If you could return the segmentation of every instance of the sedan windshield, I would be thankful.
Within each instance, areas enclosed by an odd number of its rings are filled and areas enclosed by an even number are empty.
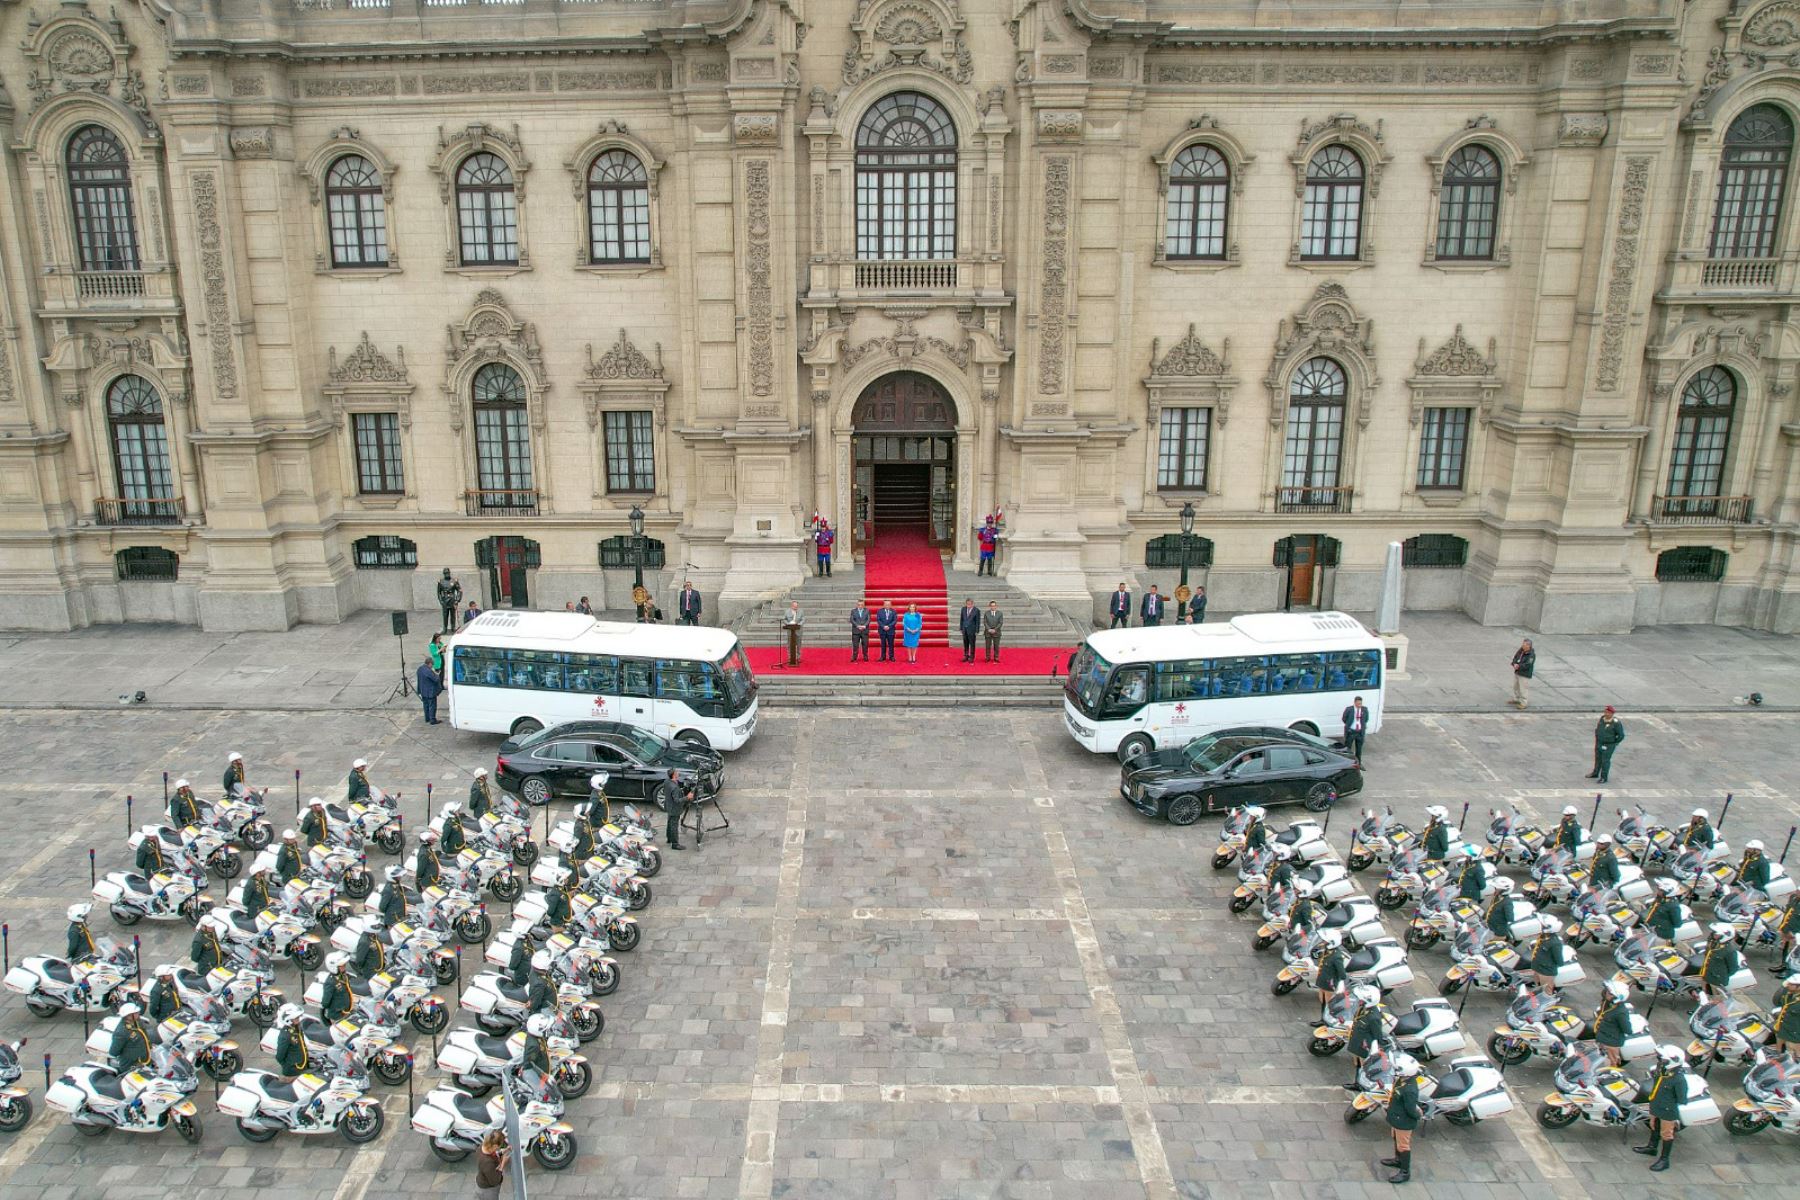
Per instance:
[[[1240,748],[1235,742],[1211,741],[1197,749],[1190,747],[1188,754],[1189,762],[1199,771],[1210,773],[1218,770],[1231,760]]]
[[[636,753],[644,764],[653,764],[659,760],[667,747],[667,743],[659,737],[642,730],[633,728],[625,731]]]

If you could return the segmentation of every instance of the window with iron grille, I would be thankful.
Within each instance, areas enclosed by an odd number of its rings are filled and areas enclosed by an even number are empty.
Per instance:
[[[102,272],[136,272],[140,266],[130,183],[129,159],[121,142],[111,131],[97,124],[79,128],[68,141],[66,156],[67,172],[80,270]]]
[[[1421,440],[1417,485],[1421,489],[1460,490],[1463,484],[1469,425],[1470,410],[1466,408],[1429,408],[1424,410],[1421,423]]]
[[[1229,194],[1229,168],[1223,156],[1212,146],[1197,144],[1184,149],[1171,161],[1166,213],[1165,256],[1172,259],[1223,259],[1226,255],[1226,235]]]
[[[1469,542],[1462,537],[1446,534],[1419,534],[1402,542],[1402,566],[1408,568],[1460,568],[1466,565]]]
[[[456,187],[460,244],[460,261],[464,266],[516,265],[518,260],[517,200],[512,170],[504,160],[492,153],[480,152],[465,159],[458,169]]]
[[[354,541],[353,546],[354,563],[358,569],[414,569],[418,565],[416,545],[413,541],[393,535],[369,535]]]
[[[1329,358],[1317,357],[1302,363],[1291,382],[1281,487],[1323,489],[1319,502],[1323,502],[1337,488],[1348,380],[1339,364]]]
[[[916,92],[898,92],[879,99],[863,117],[856,132],[856,251],[858,259],[943,260],[955,258],[957,134],[952,118],[934,99]]]
[[[112,435],[115,472],[119,500],[134,503],[126,510],[136,515],[148,515],[173,501],[174,486],[162,403],[154,387],[146,379],[135,375],[121,375],[107,387],[107,413]]]
[[[1364,182],[1364,169],[1360,158],[1346,146],[1334,144],[1322,148],[1308,163],[1302,213],[1301,254],[1302,259],[1331,260],[1353,260],[1358,257],[1360,246],[1360,220]]]
[[[333,267],[340,268],[386,267],[388,263],[387,231],[384,193],[380,174],[366,158],[355,154],[342,156],[333,162],[326,174],[325,191]]]
[[[633,569],[637,564],[632,536],[628,535],[616,535],[599,542],[599,566],[604,569]],[[665,544],[659,539],[644,537],[643,541],[643,565],[645,569],[662,569],[665,565]]]
[[[595,263],[645,263],[650,261],[650,232],[648,174],[637,157],[623,150],[611,149],[598,154],[590,168],[588,181],[590,239],[590,262]]]
[[[150,547],[129,547],[118,551],[114,556],[119,581],[152,581],[173,582],[178,579],[178,555],[166,549]]]
[[[656,486],[652,434],[652,413],[646,410],[606,412],[604,416],[604,428],[608,492],[652,492]]]
[[[1207,457],[1210,427],[1210,408],[1165,408],[1161,411],[1157,485],[1159,489],[1176,490],[1187,489],[1204,490],[1207,483]]]
[[[1680,506],[1682,512],[1702,512],[1709,501],[1715,504],[1721,489],[1735,403],[1736,377],[1724,367],[1710,366],[1695,374],[1683,388],[1670,464],[1667,493],[1670,498],[1698,498]]]
[[[351,416],[354,446],[357,465],[359,493],[367,494],[396,494],[404,492],[398,413],[358,413]]]
[[[1774,105],[1760,104],[1745,110],[1729,127],[1721,160],[1709,254],[1712,258],[1764,258],[1773,257],[1794,133],[1793,124],[1785,112]]]
[[[1148,569],[1178,569],[1182,566],[1184,535],[1176,533],[1157,536],[1146,543],[1145,563]],[[1209,568],[1213,565],[1214,547],[1212,540],[1198,535],[1186,535],[1187,565],[1190,569]]]
[[[1676,582],[1693,581],[1716,582],[1724,577],[1728,560],[1727,552],[1709,547],[1679,547],[1662,552],[1658,557],[1655,570],[1656,579],[1661,582]]]
[[[1439,200],[1439,218],[1435,254],[1440,260],[1487,260],[1493,257],[1501,174],[1500,164],[1494,153],[1479,145],[1467,145],[1456,150],[1446,162]]]

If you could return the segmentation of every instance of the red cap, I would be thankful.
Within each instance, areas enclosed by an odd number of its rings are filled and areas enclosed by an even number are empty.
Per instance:
[[[1604,713],[1609,714],[1614,714],[1616,710],[1613,706],[1608,705],[1604,709]]]

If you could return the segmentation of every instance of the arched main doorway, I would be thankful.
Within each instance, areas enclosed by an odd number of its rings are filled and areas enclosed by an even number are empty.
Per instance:
[[[863,391],[853,410],[853,539],[859,545],[875,525],[912,527],[924,530],[932,546],[954,548],[956,533],[956,405],[940,383],[919,372],[899,371],[878,378]]]

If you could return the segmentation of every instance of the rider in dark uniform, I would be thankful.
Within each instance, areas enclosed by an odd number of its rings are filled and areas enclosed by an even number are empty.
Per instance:
[[[1396,1168],[1395,1173],[1389,1177],[1389,1183],[1400,1184],[1410,1181],[1411,1149],[1412,1135],[1423,1119],[1419,1098],[1419,1088],[1424,1078],[1414,1073],[1397,1076],[1389,1092],[1387,1107],[1387,1120],[1392,1132],[1395,1154],[1390,1158],[1381,1160],[1382,1165]]]
[[[197,927],[190,943],[190,957],[193,961],[198,972],[204,975],[222,965],[226,957],[216,931],[203,919],[202,923]]]
[[[266,867],[257,867],[246,879],[240,887],[239,898],[240,907],[250,914],[257,914],[271,907],[272,900],[268,885],[268,871]]]
[[[357,975],[364,979],[369,979],[385,970],[385,950],[379,926],[365,930],[360,936],[356,945],[351,966]]]
[[[1679,1127],[1680,1107],[1688,1097],[1685,1056],[1679,1047],[1668,1045],[1658,1048],[1658,1064],[1649,1081],[1645,1099],[1651,1116],[1649,1139],[1645,1145],[1633,1148],[1638,1154],[1658,1154],[1650,1169],[1657,1172],[1667,1170],[1676,1132]]]
[[[478,768],[469,790],[468,801],[468,810],[472,818],[478,821],[493,808],[487,771],[483,768]]]
[[[1645,917],[1644,925],[1665,942],[1673,942],[1677,930],[1682,923],[1682,906],[1676,895],[1676,882],[1668,879],[1658,880],[1659,897]]]
[[[1596,839],[1595,857],[1590,868],[1588,883],[1592,888],[1603,891],[1615,889],[1620,882],[1620,865],[1614,850],[1612,837],[1608,834],[1601,834]]]
[[[174,979],[174,965],[164,963],[155,969],[155,979],[146,1001],[146,1012],[151,1021],[159,1023],[180,1009],[181,1003]]]
[[[68,925],[66,933],[66,948],[65,957],[71,965],[90,964],[99,956],[86,919],[92,905],[87,903],[77,903],[67,910]]]
[[[200,823],[200,817],[198,801],[188,780],[182,779],[176,782],[175,790],[169,801],[168,810],[171,822],[177,829]]]
[[[1482,898],[1488,884],[1488,873],[1484,861],[1479,857],[1472,857],[1466,862],[1459,877],[1459,898],[1478,903]]]
[[[293,830],[285,830],[282,835],[282,844],[276,855],[275,870],[278,880],[284,885],[302,874],[305,859],[301,851],[297,833]]]
[[[309,808],[300,825],[300,835],[309,846],[324,845],[329,842],[329,824],[326,814],[324,800],[319,797],[313,797],[309,803]]]
[[[1605,1052],[1610,1064],[1616,1067],[1622,1065],[1622,1048],[1631,1035],[1631,1007],[1627,1001],[1625,985],[1609,980],[1603,987],[1600,1003],[1592,1022],[1595,1039]]]
[[[246,787],[246,781],[242,755],[236,752],[228,754],[228,761],[221,780],[223,793],[227,799],[232,798],[239,787]]]
[[[372,796],[371,788],[366,775],[367,762],[359,758],[354,763],[347,779],[346,792],[347,802],[368,802]]]
[[[384,923],[391,926],[405,920],[408,914],[408,903],[401,881],[403,870],[398,864],[388,866],[385,872],[385,880],[379,899],[379,914]]]
[[[327,958],[326,966],[329,973],[324,981],[320,1005],[321,1016],[328,1025],[341,1020],[355,1005],[355,994],[347,970],[349,957],[338,951]]]
[[[119,1009],[120,1019],[110,1043],[109,1051],[115,1071],[122,1073],[150,1063],[153,1055],[154,1040],[139,1018],[140,1008],[134,1004],[126,1004]]]
[[[1357,988],[1356,995],[1361,1004],[1353,1023],[1348,1042],[1348,1047],[1353,1064],[1352,1079],[1345,1089],[1357,1092],[1361,1066],[1370,1052],[1386,1033],[1377,989],[1370,987]]]

